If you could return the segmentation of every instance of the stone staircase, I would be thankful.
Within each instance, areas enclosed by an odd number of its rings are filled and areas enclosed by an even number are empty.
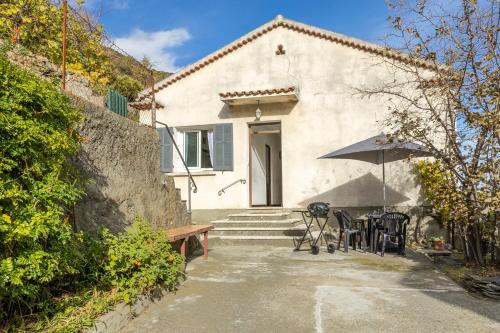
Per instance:
[[[191,213],[188,212],[187,207],[187,201],[181,198],[181,194],[182,190],[176,187],[175,181],[173,177],[167,176],[165,178],[165,183],[167,190],[167,198],[166,202],[167,206],[167,210],[169,213],[167,217],[167,225],[171,226],[175,226],[186,225],[191,224]]]
[[[251,209],[243,213],[229,214],[226,219],[220,220],[216,220],[211,222],[216,228],[209,233],[210,244],[215,246],[222,245],[255,245],[278,246],[293,247],[293,239],[302,236],[306,229],[302,219],[293,217],[291,212],[278,209],[274,210],[262,209]]]

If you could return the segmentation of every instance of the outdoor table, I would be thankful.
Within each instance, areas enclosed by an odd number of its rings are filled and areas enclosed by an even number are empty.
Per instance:
[[[326,226],[328,221],[328,217],[324,218],[323,224],[318,217],[314,216],[307,210],[293,210],[293,212],[301,213],[304,222],[306,226],[306,230],[301,239],[297,243],[295,247],[294,251],[299,251],[301,246],[305,241],[307,236],[310,235],[310,247],[313,254],[319,254],[319,248],[317,244],[322,237],[323,237],[327,246],[327,251],[332,254],[335,250],[334,244],[329,244],[326,235],[324,234],[324,230]],[[312,235],[311,228],[313,226],[314,220],[315,220],[320,230],[319,234],[316,238]]]

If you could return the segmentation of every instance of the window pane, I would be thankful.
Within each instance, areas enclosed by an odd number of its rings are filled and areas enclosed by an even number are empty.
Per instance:
[[[201,130],[201,167],[204,168],[212,168],[211,157],[211,153],[210,148],[211,150],[209,139],[209,131],[205,130]]]
[[[188,167],[198,167],[198,138],[199,132],[189,132],[185,133],[185,157],[186,163]]]

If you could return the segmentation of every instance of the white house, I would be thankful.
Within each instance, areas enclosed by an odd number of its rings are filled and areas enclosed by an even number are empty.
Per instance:
[[[404,57],[394,52],[386,52],[379,46],[293,21],[278,17],[210,55],[157,83],[154,96],[161,108],[156,110],[156,120],[168,125],[197,185],[197,192],[191,195],[193,211],[207,210],[247,209],[252,207],[275,206],[286,208],[303,207],[311,201],[326,201],[337,207],[370,207],[382,205],[382,171],[380,166],[352,160],[333,160],[317,159],[322,155],[380,133],[383,129],[380,124],[387,111],[387,101],[363,99],[355,93],[354,88],[388,79],[388,70],[380,60],[384,57],[397,61],[406,61]],[[420,195],[409,166],[404,162],[394,162],[386,165],[387,201],[394,206],[409,207],[419,205]],[[182,197],[187,199],[187,173],[164,127],[160,132],[162,139],[162,169],[174,178],[178,188],[182,188]],[[144,92],[139,99],[144,102],[151,99],[151,90]]]

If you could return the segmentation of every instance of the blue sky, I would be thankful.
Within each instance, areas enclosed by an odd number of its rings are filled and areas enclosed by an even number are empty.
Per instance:
[[[220,0],[87,0],[85,6],[99,16],[106,32],[114,39],[118,45],[137,58],[147,55],[153,60],[157,68],[169,71],[175,71],[226,45],[246,33],[271,20],[278,14],[294,20],[372,42],[379,42],[387,30],[388,25],[386,19],[389,14],[385,2],[381,0],[255,0],[240,1]]]

